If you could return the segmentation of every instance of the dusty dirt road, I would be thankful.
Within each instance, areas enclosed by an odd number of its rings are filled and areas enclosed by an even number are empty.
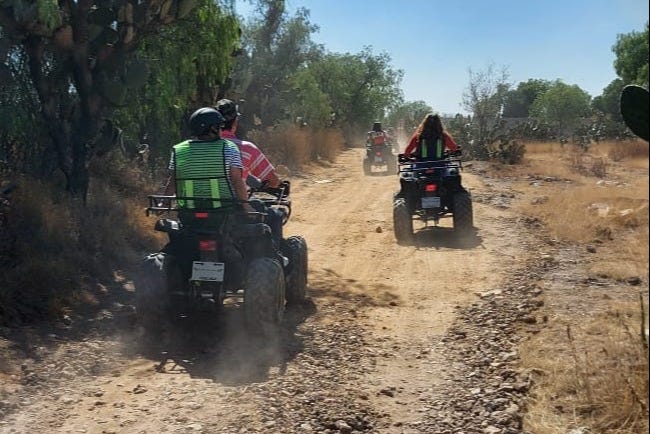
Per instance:
[[[527,314],[536,306],[527,300],[536,295],[534,281],[539,264],[529,262],[540,253],[534,241],[528,238],[529,227],[509,211],[508,202],[514,195],[506,183],[484,180],[475,169],[465,170],[463,183],[473,192],[476,236],[460,244],[453,234],[450,220],[418,232],[413,246],[397,246],[392,231],[392,195],[397,186],[397,176],[363,176],[361,149],[345,150],[336,163],[321,165],[293,178],[294,213],[284,235],[304,235],[309,247],[309,305],[288,310],[285,329],[276,342],[255,340],[243,333],[236,308],[214,324],[190,323],[180,329],[165,328],[157,335],[144,334],[134,323],[129,303],[133,288],[128,279],[117,274],[116,288],[107,288],[108,307],[92,318],[77,318],[55,330],[22,331],[5,359],[0,400],[0,433],[176,433],[193,432],[216,433],[522,433],[519,410],[526,390],[525,378],[515,369],[519,324],[534,323]]]

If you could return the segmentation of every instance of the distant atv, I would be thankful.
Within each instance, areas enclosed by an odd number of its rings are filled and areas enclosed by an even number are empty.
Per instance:
[[[376,172],[381,172],[385,174],[395,174],[397,171],[397,159],[392,150],[392,146],[389,142],[378,145],[366,145],[366,153],[363,163],[364,175],[370,175]]]
[[[175,196],[151,195],[147,215],[171,212],[178,214],[178,219],[160,218],[155,225],[155,230],[168,233],[169,242],[161,252],[150,255],[145,259],[145,276],[136,290],[136,309],[145,321],[167,313],[171,315],[201,311],[218,312],[228,298],[243,299],[243,309],[246,322],[256,331],[273,330],[282,320],[286,302],[297,303],[304,301],[306,295],[308,252],[304,238],[294,235],[282,241],[280,256],[273,246],[270,227],[262,222],[264,214],[238,212],[216,208],[184,210],[177,208]],[[252,196],[284,211],[284,224],[291,215],[291,202],[289,198],[289,184],[286,180],[279,189],[263,188],[259,185],[252,189]]]
[[[473,229],[473,213],[471,195],[461,184],[461,178],[462,162],[460,158],[460,150],[455,153],[445,153],[442,160],[430,161],[422,160],[402,154],[398,154],[400,182],[401,190],[394,195],[393,206],[393,223],[396,240],[400,243],[407,243],[413,238],[413,217],[419,218],[426,223],[431,220],[437,225],[440,219],[452,216],[454,232],[462,236],[469,234]]]

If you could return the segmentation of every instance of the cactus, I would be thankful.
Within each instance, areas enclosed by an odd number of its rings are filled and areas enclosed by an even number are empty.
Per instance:
[[[631,131],[639,137],[646,141],[649,141],[649,93],[647,89],[636,85],[629,85],[624,87],[620,99],[621,113],[626,124]]]

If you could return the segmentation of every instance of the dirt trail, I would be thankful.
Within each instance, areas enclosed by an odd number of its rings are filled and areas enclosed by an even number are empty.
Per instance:
[[[414,246],[397,246],[392,233],[392,195],[397,186],[397,176],[363,176],[360,148],[345,151],[334,164],[320,166],[292,180],[294,213],[284,235],[302,234],[309,245],[310,277],[309,294],[314,305],[289,311],[285,333],[277,342],[257,342],[241,332],[237,311],[215,324],[187,327],[182,331],[166,329],[156,336],[144,335],[131,323],[128,306],[116,304],[101,318],[75,325],[87,332],[82,339],[64,331],[25,352],[29,356],[7,381],[0,402],[0,433],[62,432],[115,433],[201,432],[210,433],[405,433],[458,432],[439,430],[430,410],[456,393],[449,385],[455,368],[437,347],[454,322],[458,311],[507,280],[510,268],[522,263],[528,256],[519,231],[512,229],[515,216],[495,199],[508,198],[466,170],[463,183],[473,192],[477,237],[461,245],[454,237],[450,220],[417,233]],[[128,283],[117,290],[128,300]]]

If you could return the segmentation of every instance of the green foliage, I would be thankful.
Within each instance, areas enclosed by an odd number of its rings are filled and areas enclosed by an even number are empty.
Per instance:
[[[617,40],[612,49],[616,56],[614,63],[614,67],[618,75],[625,84],[636,84],[642,86],[648,87],[649,71],[648,67],[649,61],[648,55],[649,49],[649,29],[647,21],[644,30],[641,32],[633,31],[626,34],[618,34]]]
[[[306,123],[315,128],[321,128],[330,124],[332,111],[329,98],[320,88],[319,84],[309,69],[305,68],[292,77],[291,82],[293,85],[291,94],[286,109],[287,113],[290,118],[295,120],[300,119],[302,123]]]
[[[343,54],[329,53],[323,57],[321,61],[314,62],[310,67],[320,84],[323,91],[329,96],[338,124],[349,130],[360,129],[366,131],[371,126],[373,121],[384,118],[386,109],[402,99],[399,84],[403,75],[403,71],[393,69],[390,64],[391,58],[387,53],[374,54],[370,47],[366,47],[360,54]]]
[[[129,104],[115,112],[115,120],[124,131],[126,146],[133,150],[145,136],[154,157],[167,156],[171,146],[181,139],[188,113],[200,106],[213,104],[220,86],[226,81],[233,62],[231,54],[239,42],[239,28],[238,23],[231,11],[220,7],[210,0],[202,0],[197,8],[184,19],[166,27],[156,34],[147,35],[136,52],[137,59],[126,65],[125,85],[135,80],[137,85],[144,79],[143,85],[139,90],[129,92]]]
[[[111,119],[116,108],[137,110],[138,93],[146,82],[152,60],[172,63],[176,58],[152,58],[141,53],[134,54],[143,38],[152,38],[160,31],[183,16],[190,16],[197,2],[193,0],[144,1],[128,0],[113,1],[101,0],[82,2],[60,2],[53,0],[13,0],[4,2],[0,12],[4,32],[0,40],[0,52],[3,62],[8,59],[9,63],[0,68],[0,76],[11,77],[11,84],[3,86],[1,98],[11,106],[26,102],[20,92],[25,92],[36,101],[36,109],[29,115],[40,119],[25,119],[20,111],[10,114],[9,125],[20,124],[43,126],[48,136],[40,159],[56,162],[66,178],[66,188],[71,194],[86,197],[90,175],[87,168],[95,157],[118,143],[105,138],[110,136],[118,137],[117,131],[108,131],[113,125]],[[211,43],[211,47],[192,60],[200,72],[192,71],[192,77],[211,77],[215,67],[217,76],[225,77],[227,73],[215,58],[230,56],[232,45],[228,46],[229,39],[219,34]],[[201,14],[195,14],[195,26],[187,29],[183,36],[189,45],[202,25],[211,26],[216,23],[210,18],[223,12],[213,0],[201,0],[207,19],[201,20]],[[198,86],[211,87],[216,81],[207,80]],[[225,40],[224,51],[214,42]],[[57,154],[55,159],[44,152],[49,150]],[[11,134],[11,128],[4,128],[0,133]],[[211,72],[201,75],[201,67]],[[10,58],[5,57],[9,50],[13,50]],[[131,116],[125,116],[134,124]],[[231,11],[232,3],[228,2]]]
[[[516,118],[529,116],[530,107],[536,98],[541,94],[547,91],[551,84],[550,81],[539,79],[530,79],[525,82],[520,82],[516,89],[508,91],[505,97],[505,101],[503,111],[503,117],[512,117]]]
[[[624,86],[625,85],[622,79],[618,78],[610,83],[603,91],[602,95],[595,97],[592,101],[592,108],[606,115],[611,119],[615,121],[621,122],[622,118],[620,112],[620,96]]]
[[[557,131],[561,134],[566,136],[570,136],[579,123],[580,119],[588,115],[590,111],[590,103],[591,97],[577,85],[569,85],[564,83],[560,80],[556,80],[545,93],[541,94],[534,102],[531,108],[531,114],[540,121],[549,123],[556,127]]]

